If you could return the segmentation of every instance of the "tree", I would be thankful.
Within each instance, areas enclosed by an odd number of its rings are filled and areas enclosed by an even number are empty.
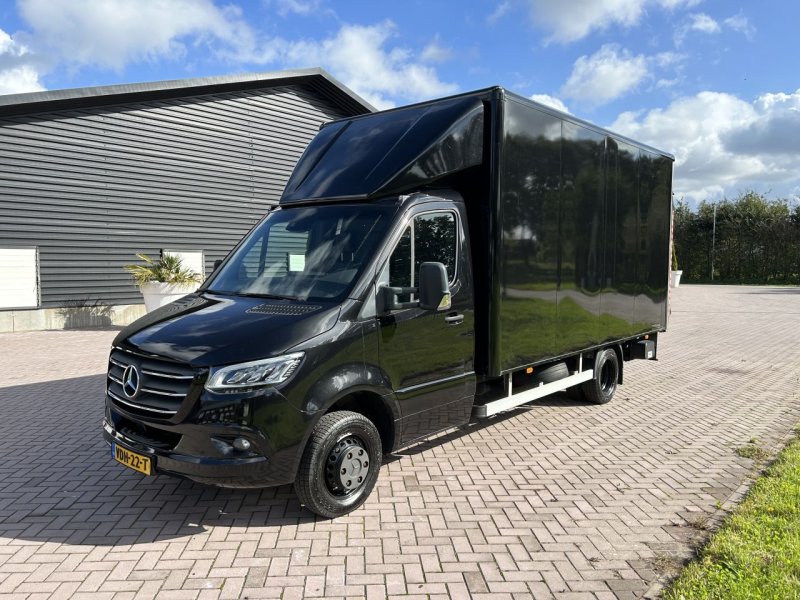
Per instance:
[[[702,201],[695,210],[681,200],[674,208],[674,239],[676,250],[680,256],[685,280],[696,282],[711,280],[711,263],[713,250],[714,280],[731,283],[800,283],[800,206],[790,207],[789,201],[784,199],[771,200],[756,192],[748,191],[733,199],[727,199],[714,203]]]

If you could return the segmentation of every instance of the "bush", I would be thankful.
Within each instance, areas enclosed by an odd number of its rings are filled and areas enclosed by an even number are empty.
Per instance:
[[[716,231],[714,231],[714,204],[702,201],[694,211],[684,202],[678,202],[674,212],[674,242],[676,253],[680,254],[684,280],[691,282],[707,282],[711,280],[712,263],[714,270],[713,281],[723,283],[797,284],[800,280],[800,206],[790,207],[788,200],[770,200],[754,192],[747,192],[732,200],[726,199],[716,203]]]

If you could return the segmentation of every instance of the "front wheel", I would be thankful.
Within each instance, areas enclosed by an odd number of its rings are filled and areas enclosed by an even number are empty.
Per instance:
[[[585,399],[591,403],[602,404],[609,402],[615,393],[619,376],[619,361],[615,352],[611,349],[606,349],[597,353],[595,357],[594,372],[594,378],[581,384],[581,391]]]
[[[371,493],[377,479],[381,463],[382,451],[380,435],[372,422],[361,414],[348,411],[336,411],[323,416],[315,427],[303,454],[294,488],[299,499],[310,511],[327,518],[334,518],[349,513],[361,505]]]

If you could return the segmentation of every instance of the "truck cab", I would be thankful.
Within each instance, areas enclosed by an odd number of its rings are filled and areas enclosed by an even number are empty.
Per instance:
[[[105,433],[117,452],[148,457],[145,473],[158,471],[223,486],[262,486],[294,482],[311,433],[326,414],[343,418],[351,431],[339,447],[324,450],[339,476],[326,473],[327,503],[316,510],[331,516],[370,493],[383,454],[470,418],[475,388],[473,283],[463,201],[451,191],[439,194],[421,193],[368,203],[334,203],[279,208],[268,213],[198,292],[150,314],[118,335],[110,357]],[[425,262],[440,279],[420,289],[417,279]],[[436,306],[420,306],[419,296],[433,288]],[[326,500],[318,488],[306,499],[306,504]]]

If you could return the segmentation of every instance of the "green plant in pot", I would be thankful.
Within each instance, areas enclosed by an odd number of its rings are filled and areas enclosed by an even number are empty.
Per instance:
[[[157,261],[144,254],[138,252],[136,256],[145,264],[126,264],[125,269],[129,272],[142,293],[147,312],[165,305],[196,290],[202,279],[200,274],[184,266],[180,257],[165,252]]]

